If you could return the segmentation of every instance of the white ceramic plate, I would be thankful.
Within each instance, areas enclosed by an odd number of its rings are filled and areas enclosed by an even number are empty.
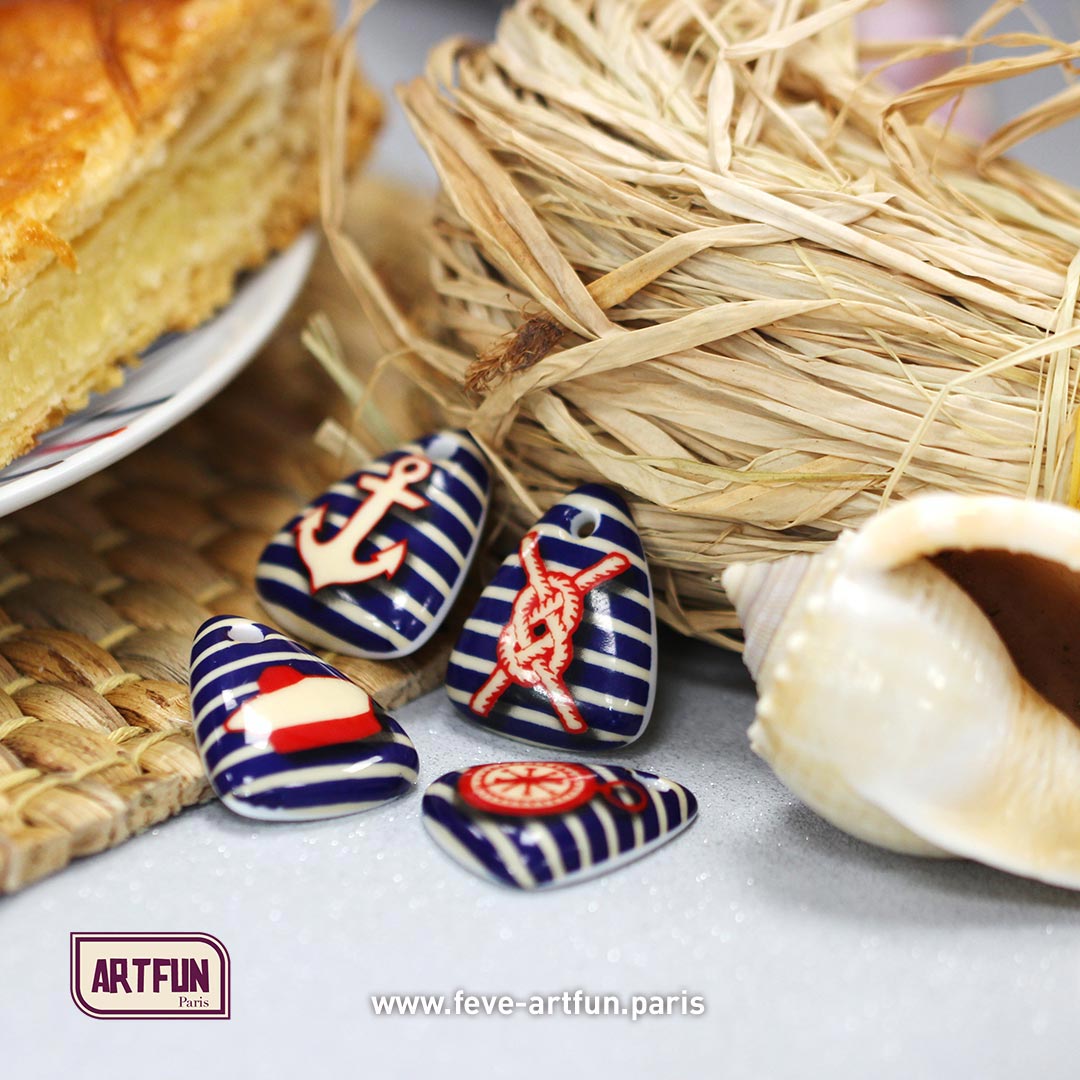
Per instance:
[[[284,252],[242,282],[231,304],[193,332],[162,338],[145,352],[140,366],[127,372],[124,384],[111,392],[92,396],[87,406],[41,437],[37,446],[0,471],[0,517],[83,480],[139,448],[188,415],[222,389],[255,355],[289,308],[307,277],[318,244],[315,234],[309,231]]]

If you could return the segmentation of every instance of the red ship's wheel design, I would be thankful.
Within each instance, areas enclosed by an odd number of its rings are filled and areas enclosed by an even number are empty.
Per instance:
[[[469,805],[489,813],[516,816],[543,816],[571,811],[601,794],[616,808],[632,813],[640,811],[648,805],[648,795],[635,780],[603,782],[587,767],[565,762],[515,762],[475,766],[465,771],[458,781],[458,792]]]

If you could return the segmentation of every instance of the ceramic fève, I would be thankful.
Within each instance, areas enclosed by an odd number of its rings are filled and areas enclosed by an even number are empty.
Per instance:
[[[656,679],[656,628],[651,585],[641,541],[625,502],[608,488],[586,484],[552,507],[522,539],[516,552],[503,563],[466,622],[450,660],[446,680],[449,697],[466,717],[506,736],[534,744],[565,749],[611,749],[634,741],[646,729],[652,709]]]
[[[485,764],[443,775],[428,788],[421,807],[425,828],[439,846],[464,867],[489,880],[522,889],[537,889],[576,882],[605,872],[642,855],[678,834],[697,814],[697,799],[684,786],[648,773],[617,766],[588,766],[571,762],[533,761]]]
[[[484,454],[465,431],[444,431],[401,447],[326,490],[286,524],[265,549],[257,569],[256,586],[263,605],[284,628],[301,639],[350,655],[378,659],[400,658],[417,650],[435,633],[456,598],[478,546],[489,503],[490,479]]]
[[[213,790],[229,808],[246,817],[274,820],[326,818],[365,810],[402,795],[415,783],[419,763],[414,746],[401,727],[358,686],[296,642],[264,625],[237,617],[221,616],[205,622],[193,641],[190,670],[191,698],[197,744]]]

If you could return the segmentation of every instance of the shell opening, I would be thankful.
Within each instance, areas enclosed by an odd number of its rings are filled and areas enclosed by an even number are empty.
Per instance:
[[[1020,674],[1044,698],[1080,727],[1080,574],[1059,563],[1033,555],[993,549],[945,550],[930,560],[970,597],[985,614],[1007,648]]]

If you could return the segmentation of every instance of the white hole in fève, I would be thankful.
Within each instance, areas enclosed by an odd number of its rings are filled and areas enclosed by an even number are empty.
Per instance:
[[[578,538],[584,538],[594,534],[600,523],[600,515],[595,509],[584,509],[575,516],[570,529],[572,535]]]

